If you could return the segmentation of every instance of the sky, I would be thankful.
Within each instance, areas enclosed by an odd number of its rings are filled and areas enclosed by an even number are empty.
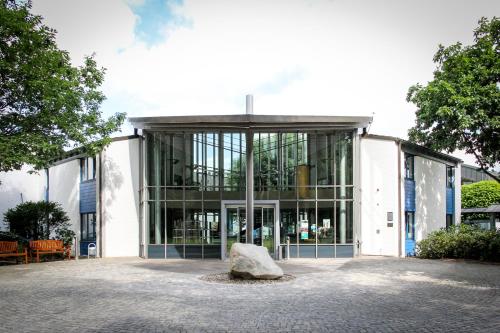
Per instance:
[[[405,101],[410,85],[431,81],[435,64],[431,61],[439,44],[448,45],[459,41],[465,44],[473,43],[472,33],[480,17],[500,16],[500,0],[426,0],[418,1],[396,0],[275,0],[271,1],[207,0],[34,0],[32,12],[43,15],[45,24],[57,30],[57,45],[69,52],[74,65],[82,65],[84,56],[94,54],[98,64],[106,69],[106,78],[102,89],[107,98],[101,107],[106,117],[116,112],[126,112],[128,117],[215,114],[245,114],[245,94],[254,94],[254,114],[290,114],[374,116],[369,133],[407,138],[407,131],[415,122],[415,106]],[[132,134],[132,126],[127,121],[118,135]],[[456,152],[467,164],[474,164],[474,157]]]

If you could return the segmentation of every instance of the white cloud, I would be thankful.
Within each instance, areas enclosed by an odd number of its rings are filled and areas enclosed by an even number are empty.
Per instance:
[[[432,57],[439,43],[448,44],[458,41],[471,42],[473,29],[481,16],[500,16],[500,3],[493,1],[352,1],[301,1],[297,0],[277,1],[185,1],[183,5],[174,8],[176,14],[187,19],[191,24],[169,29],[164,42],[149,47],[134,36],[134,25],[137,19],[125,1],[49,1],[39,0],[34,2],[34,11],[46,17],[46,23],[59,31],[58,38],[61,47],[70,50],[76,64],[83,55],[96,51],[99,64],[109,69],[104,89],[110,101],[103,105],[106,112],[127,111],[130,116],[196,114],[224,114],[244,112],[244,94],[256,92],[254,113],[287,114],[376,115],[370,132],[403,137],[414,121],[413,106],[405,102],[407,88],[414,83],[430,81],[434,67]]]

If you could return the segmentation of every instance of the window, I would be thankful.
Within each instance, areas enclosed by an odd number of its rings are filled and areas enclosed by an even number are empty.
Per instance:
[[[453,188],[454,186],[454,177],[455,179],[454,171],[454,167],[450,166],[447,166],[446,169],[447,183],[447,187],[449,188]]]
[[[415,240],[415,225],[414,212],[407,212],[409,211],[405,212],[405,217],[406,235],[406,239],[411,240]]]
[[[447,214],[446,217],[446,228],[450,227],[450,226],[454,225],[453,216],[453,214]]]
[[[94,213],[89,213],[85,214],[81,214],[81,240],[84,241],[95,241],[96,239],[96,214]]]
[[[80,177],[81,181],[85,181],[95,179],[96,173],[96,158],[94,157],[87,157],[89,158],[84,158],[80,160]]]
[[[414,178],[414,156],[409,154],[405,154],[405,178],[413,180]]]

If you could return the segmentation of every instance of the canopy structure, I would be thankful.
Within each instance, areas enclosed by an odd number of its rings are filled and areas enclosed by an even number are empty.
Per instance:
[[[190,116],[171,116],[149,117],[131,117],[129,120],[135,128],[150,130],[158,129],[199,128],[224,128],[266,130],[293,129],[342,129],[363,128],[367,127],[372,120],[372,117],[351,116],[315,116],[293,115],[267,115],[241,114],[239,115],[212,115]]]
[[[500,213],[500,204],[495,204],[497,205],[492,205],[488,207],[468,208],[462,208],[461,210],[462,214],[473,213]]]

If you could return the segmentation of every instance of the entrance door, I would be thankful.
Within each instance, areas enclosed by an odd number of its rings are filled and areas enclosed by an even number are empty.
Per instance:
[[[278,202],[272,201],[256,201],[254,205],[254,217],[253,234],[254,244],[260,246],[264,246],[272,257],[278,259],[279,228],[276,225],[279,220],[278,215]],[[247,226],[245,201],[231,202],[222,202],[222,210],[222,248],[223,258],[227,258],[229,254],[232,245],[236,242],[247,243],[246,234]]]

